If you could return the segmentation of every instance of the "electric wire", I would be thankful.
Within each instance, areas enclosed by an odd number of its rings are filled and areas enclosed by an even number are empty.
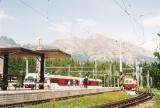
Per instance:
[[[133,16],[128,10],[127,5],[130,9],[132,7],[130,3],[128,2],[130,1],[126,2],[123,0],[121,0],[121,1],[123,5],[122,7],[121,4],[115,0],[114,1],[119,7],[129,18],[130,23],[131,23],[133,31],[137,37],[138,35],[138,31],[137,33],[136,24],[138,27],[138,24],[142,31],[142,39],[143,37],[142,42],[140,45],[143,45],[144,43],[144,30],[143,26],[139,23],[135,17],[133,17]]]
[[[50,22],[52,22],[46,15],[42,13],[38,10],[30,5],[26,2],[22,0],[19,0],[20,4],[21,3],[32,10],[33,11],[45,19]]]
[[[49,6],[50,0],[47,0],[47,7],[46,16],[47,14],[46,18],[49,19]]]
[[[142,32],[142,42],[139,44],[140,46],[144,44],[145,43],[144,40],[144,29],[143,25],[139,23],[139,21],[132,15],[134,14],[129,14],[132,16],[130,16],[133,20],[135,23],[135,24],[139,25],[140,28]],[[134,13],[130,2],[127,0],[122,0],[122,2],[126,10],[127,10],[127,5],[129,9],[130,7],[130,9],[132,12],[133,13]]]
[[[136,28],[131,17],[129,12],[123,7],[122,7],[120,3],[115,0],[113,0],[120,9],[128,16],[129,20],[130,24],[131,22],[132,29],[135,35],[138,36],[137,34],[138,34],[136,30]]]

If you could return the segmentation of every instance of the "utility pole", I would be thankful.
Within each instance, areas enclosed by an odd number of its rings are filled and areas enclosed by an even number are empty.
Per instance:
[[[40,37],[38,40],[38,45],[37,50],[42,50],[42,39]]]
[[[40,65],[41,58],[37,57],[39,58],[36,58],[36,69],[37,75],[36,73],[37,76],[36,77],[38,82],[40,79],[40,73],[41,63]]]
[[[105,83],[106,82],[105,77],[105,73],[104,75],[104,88],[106,84]]]
[[[93,67],[93,73],[92,71],[93,76],[93,80],[95,78],[94,73],[95,69]]]
[[[153,82],[152,77],[150,77],[150,85],[152,88]]]
[[[149,70],[147,73],[147,87],[150,87],[149,80],[150,76],[149,78]]]
[[[97,61],[95,59],[95,79],[97,79]]]
[[[109,83],[111,87],[112,79],[112,65],[110,61],[110,70],[109,77],[110,75],[109,80],[110,80]]]
[[[36,60],[36,73],[37,71],[39,75],[40,72],[40,60],[42,59],[38,58]]]
[[[117,76],[114,76],[114,88],[115,86],[115,77]]]
[[[136,76],[138,87],[139,85],[139,64],[137,58],[136,60]]]
[[[109,81],[109,73],[108,75],[108,79],[107,77],[108,81],[107,80],[108,83],[108,88],[110,86]]]
[[[84,63],[80,62],[81,70],[79,71],[80,73],[79,72],[80,77],[82,77],[83,69],[83,65],[82,64]]]
[[[70,65],[68,65],[68,76],[70,76],[70,74],[71,70]]]
[[[140,69],[140,87],[143,88],[143,79],[142,72],[143,68],[141,66]]]
[[[116,81],[118,85],[117,85],[119,88],[119,80],[118,75],[119,77],[118,71],[116,69],[115,74],[117,80]]]
[[[120,64],[120,66],[119,64],[120,68],[120,74],[122,71],[122,44],[120,40],[120,60],[119,58],[120,62],[119,60]]]
[[[28,67],[28,60],[29,59],[25,58],[26,62],[26,76],[29,72]]]
[[[106,68],[106,84],[108,88],[109,86],[109,74]]]
[[[40,74],[40,60],[42,59],[38,58],[37,57],[36,64],[36,70],[38,73],[39,76]],[[42,39],[40,37],[38,40],[38,45],[37,50],[42,50]]]

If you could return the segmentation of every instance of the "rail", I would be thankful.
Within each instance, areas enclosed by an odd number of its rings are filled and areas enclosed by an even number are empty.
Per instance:
[[[153,93],[143,92],[138,92],[138,96],[131,98],[119,101],[107,104],[105,104],[89,107],[90,108],[123,108],[137,105],[151,99],[153,99],[151,98],[155,95]]]

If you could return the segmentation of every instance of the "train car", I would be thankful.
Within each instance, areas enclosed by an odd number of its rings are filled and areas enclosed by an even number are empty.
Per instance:
[[[88,86],[89,88],[93,88],[102,87],[102,80],[98,79],[89,79],[88,82]]]
[[[131,90],[133,90],[137,89],[137,84],[136,80],[133,79],[135,78],[130,77],[126,77],[125,79],[124,77],[124,81],[123,85],[124,89]]]
[[[35,83],[37,80],[37,73],[28,73],[25,77],[23,82],[23,86],[26,88],[34,88],[35,87]]]
[[[91,79],[89,78],[75,77],[68,76],[54,75],[47,74],[43,77],[45,77],[45,81],[44,85],[45,89],[60,90],[72,89],[87,88],[97,88],[102,87],[102,81],[99,79]],[[37,76],[35,73],[31,73],[27,75],[24,80],[24,87],[27,88],[34,88],[36,86]]]
[[[58,90],[59,89],[63,90],[66,89],[72,89],[87,88],[94,88],[103,87],[101,86],[102,82],[100,79],[92,79],[88,78],[74,77],[67,76],[53,75],[49,75],[46,79],[47,85],[49,88],[50,89]]]
[[[68,89],[72,89],[70,88],[74,89],[79,88],[79,84],[80,84],[79,82],[79,78],[77,77],[61,76],[59,75],[47,75],[49,76],[45,77],[45,82],[46,82],[45,86],[47,86],[49,90],[50,89],[58,90],[61,89],[61,90]]]

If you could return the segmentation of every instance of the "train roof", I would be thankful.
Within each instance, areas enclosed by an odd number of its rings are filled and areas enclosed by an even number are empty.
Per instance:
[[[54,77],[59,78],[72,79],[78,79],[78,77],[67,76],[57,75],[47,75],[44,77],[50,78]]]
[[[56,75],[50,75],[46,74],[45,77],[48,78],[53,78],[54,77],[58,78],[71,79],[82,79],[83,81],[84,77],[76,77],[68,76]],[[99,79],[94,79],[88,78],[89,80],[96,81],[102,81]]]

